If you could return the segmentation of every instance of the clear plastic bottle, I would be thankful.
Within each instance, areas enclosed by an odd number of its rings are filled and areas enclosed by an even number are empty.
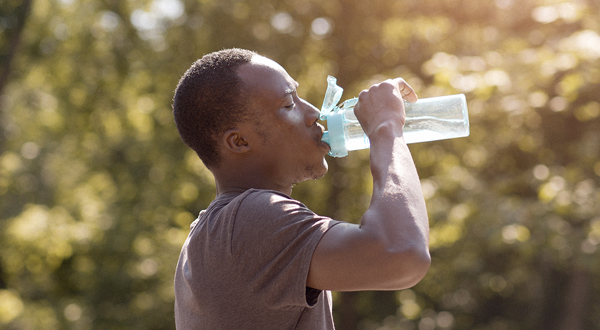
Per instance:
[[[420,99],[416,103],[405,102],[406,120],[403,130],[406,143],[415,143],[469,136],[469,123],[466,99],[464,94],[453,95]],[[358,101],[358,97],[347,100],[338,106],[335,105],[341,97],[343,89],[336,85],[335,77],[328,76],[328,87],[321,112],[321,120],[326,120],[328,129],[324,134],[322,140],[328,143],[331,148],[330,155],[334,157],[345,157],[349,151],[370,148],[370,143],[354,113],[354,106]]]

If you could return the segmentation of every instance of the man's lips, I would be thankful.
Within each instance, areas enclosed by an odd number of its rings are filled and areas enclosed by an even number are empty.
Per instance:
[[[328,149],[328,153],[331,149],[330,145],[323,141],[322,140],[322,139],[324,132],[325,131],[323,126],[319,124],[317,124],[320,130],[320,134],[318,134],[318,138],[317,141],[319,145],[324,146]]]

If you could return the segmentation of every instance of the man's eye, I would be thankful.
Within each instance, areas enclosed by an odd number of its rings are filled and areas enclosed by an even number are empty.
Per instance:
[[[293,109],[295,107],[295,103],[293,103],[284,107],[287,109]]]

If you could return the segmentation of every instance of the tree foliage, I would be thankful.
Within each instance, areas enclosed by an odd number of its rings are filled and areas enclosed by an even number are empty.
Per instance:
[[[430,217],[433,266],[423,281],[412,289],[398,292],[334,293],[336,323],[339,329],[600,329],[600,157],[600,5],[594,0],[499,0],[491,1],[445,0],[406,1],[310,0],[157,0],[135,1],[99,0],[10,0],[0,3],[0,289],[0,328],[14,329],[173,329],[173,274],[179,251],[195,215],[214,199],[214,181],[197,157],[179,141],[170,110],[173,91],[181,74],[202,54],[228,47],[250,48],[279,62],[300,82],[300,95],[320,107],[328,74],[336,76],[348,99],[377,80],[403,76],[423,97],[463,93],[467,94],[472,134],[467,138],[410,145],[421,177]],[[318,213],[357,223],[372,194],[367,151],[357,151],[342,159],[330,159],[330,173],[322,179],[297,185],[293,195]]]

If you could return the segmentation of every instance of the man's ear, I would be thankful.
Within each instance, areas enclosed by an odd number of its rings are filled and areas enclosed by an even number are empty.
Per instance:
[[[225,148],[233,152],[238,153],[243,153],[248,151],[251,149],[249,144],[247,140],[245,139],[243,134],[240,130],[236,128],[237,129],[231,129],[225,132],[223,136],[224,138],[224,142]]]

